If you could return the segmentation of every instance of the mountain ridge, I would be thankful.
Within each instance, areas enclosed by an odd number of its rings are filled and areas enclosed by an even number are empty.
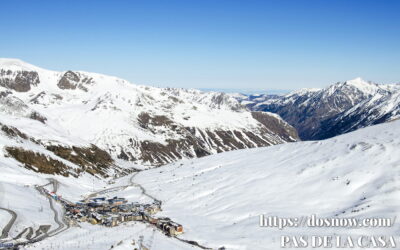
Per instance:
[[[198,157],[237,149],[266,146],[298,140],[297,131],[285,122],[280,117],[268,112],[250,112],[234,98],[227,94],[215,92],[204,92],[192,89],[160,88],[133,84],[120,78],[96,73],[69,70],[60,72],[41,69],[18,60],[10,60],[2,59],[0,63],[0,110],[4,116],[1,122],[16,128],[40,141],[71,146],[69,142],[72,138],[80,138],[88,148],[92,144],[109,153],[113,158],[149,166],[158,166],[184,158]],[[33,130],[26,131],[26,119],[33,120],[32,126],[37,126],[37,131],[54,131],[49,135],[37,133]],[[10,124],[11,119],[17,121]]]
[[[352,131],[359,128],[397,119],[400,115],[400,102],[398,96],[400,92],[400,85],[394,84],[379,84],[365,81],[361,78],[357,78],[349,81],[335,83],[325,88],[319,89],[304,89],[290,93],[286,95],[276,96],[264,95],[253,98],[252,96],[239,98],[240,101],[253,111],[266,111],[279,114],[282,118],[297,129],[300,137],[304,140],[317,140],[329,138],[334,136]]]

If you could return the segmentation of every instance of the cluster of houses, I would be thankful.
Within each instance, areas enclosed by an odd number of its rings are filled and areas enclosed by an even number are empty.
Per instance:
[[[155,226],[169,236],[175,236],[183,233],[183,226],[166,217],[159,218],[152,216],[161,210],[161,202],[156,200],[152,203],[146,204],[142,204],[137,202],[129,203],[125,198],[115,197],[108,199],[104,197],[93,198],[73,203],[64,199],[60,196],[53,192],[51,192],[42,187],[40,187],[47,195],[56,201],[61,203],[64,207],[66,211],[65,215],[67,220],[71,225],[75,225],[79,222],[88,222],[92,224],[101,225],[112,227],[117,226],[122,223],[132,221],[140,221],[151,224]]]
[[[122,223],[130,221],[140,221],[154,225],[168,235],[173,236],[183,233],[183,229],[181,225],[172,221],[168,218],[157,218],[152,216],[161,210],[161,205],[158,201],[148,204],[143,204],[135,202],[133,203],[128,203],[127,199],[116,197],[107,200],[104,196],[98,198],[94,198],[87,200],[83,200],[73,204],[71,203],[65,203],[64,205],[66,209],[66,215],[71,223],[82,222],[88,222],[92,224],[97,224],[112,227],[117,226]]]

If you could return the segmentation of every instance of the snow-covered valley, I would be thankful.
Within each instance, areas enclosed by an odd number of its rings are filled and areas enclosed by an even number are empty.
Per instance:
[[[400,230],[400,225],[396,220],[391,227],[371,228],[319,228],[297,227],[280,229],[259,226],[259,216],[263,214],[267,216],[293,217],[308,216],[315,214],[321,217],[394,218],[400,210],[399,194],[400,166],[400,120],[366,128],[327,140],[290,143],[263,148],[249,149],[228,152],[197,159],[184,160],[161,167],[140,172],[134,180],[143,186],[147,192],[163,202],[163,210],[158,216],[167,216],[183,225],[185,233],[178,238],[194,240],[200,244],[215,249],[223,246],[227,249],[280,249],[280,235],[397,235]],[[109,249],[112,245],[120,249],[132,249],[131,241],[143,236],[146,244],[151,243],[154,249],[192,249],[193,246],[182,243],[138,222],[130,222],[114,228],[93,226],[86,223],[77,228],[73,227],[62,233],[26,247],[28,249]],[[2,157],[2,197],[1,206],[15,210],[20,218],[9,233],[14,237],[20,228],[40,224],[54,224],[50,210],[46,207],[46,203],[31,187],[35,184],[45,184],[50,176],[35,174],[12,163]],[[132,175],[124,176],[112,185],[86,174],[78,179],[54,176],[60,183],[59,193],[71,200],[78,200],[92,192],[115,186],[126,185]],[[126,196],[132,201],[144,199],[137,187],[129,187],[111,194]],[[3,221],[8,215],[0,211]],[[43,212],[39,212],[39,204],[43,205]]]
[[[141,183],[152,193],[157,193],[160,199],[164,201],[164,213],[186,225],[186,237],[198,238],[201,242],[215,247],[223,245],[230,249],[279,249],[280,235],[370,234],[397,235],[400,229],[400,225],[397,221],[391,228],[366,228],[354,229],[332,228],[287,228],[283,229],[259,227],[259,215],[290,217],[310,216],[316,214],[321,217],[384,217],[395,218],[400,209],[399,195],[400,167],[400,142],[399,138],[400,128],[400,121],[397,121],[364,129],[348,134],[323,141],[300,142],[264,148],[236,151],[171,165],[165,167],[140,173],[138,177]]]

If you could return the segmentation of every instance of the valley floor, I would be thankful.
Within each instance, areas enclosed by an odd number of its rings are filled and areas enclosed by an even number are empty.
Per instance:
[[[234,151],[192,160],[187,160],[141,172],[135,176],[135,182],[143,187],[130,183],[132,175],[121,177],[113,185],[84,174],[80,179],[31,174],[28,170],[11,165],[8,160],[0,158],[3,172],[0,176],[0,207],[12,210],[18,215],[11,228],[8,237],[14,238],[25,228],[38,229],[40,225],[50,225],[52,229],[58,227],[48,200],[35,189],[33,185],[44,185],[49,182],[47,178],[54,178],[59,182],[58,193],[68,200],[78,201],[94,192],[125,185],[124,189],[115,189],[105,195],[111,197],[117,195],[131,201],[148,202],[152,197],[161,200],[163,211],[158,215],[168,217],[184,226],[185,233],[179,238],[194,240],[200,244],[215,249],[223,246],[227,249],[280,249],[281,236],[320,235],[334,235],[345,236],[376,235],[395,236],[399,245],[400,224],[395,219],[390,227],[363,227],[357,228],[333,227],[287,227],[282,229],[259,226],[259,215],[289,218],[310,216],[314,214],[320,217],[339,218],[376,218],[381,217],[394,219],[400,210],[399,192],[400,178],[400,120],[363,129],[327,140],[292,143],[262,148]],[[132,241],[137,243],[142,235],[144,243],[154,249],[196,249],[196,247],[166,236],[149,225],[136,222],[130,222],[111,228],[84,223],[36,243],[25,246],[26,249],[112,249],[133,249]],[[5,210],[0,210],[0,227],[5,228],[13,216]]]

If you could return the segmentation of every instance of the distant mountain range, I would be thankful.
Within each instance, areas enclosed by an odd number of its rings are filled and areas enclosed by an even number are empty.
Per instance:
[[[257,89],[245,88],[241,89],[235,88],[199,88],[199,90],[207,92],[212,92],[231,93],[239,93],[247,95],[252,95],[256,93],[260,93],[279,94],[286,94],[291,92],[291,90],[279,89]]]
[[[355,130],[359,128],[394,120],[400,117],[400,84],[383,85],[365,81],[360,78],[356,79],[337,83],[323,89],[304,89],[285,95],[234,95],[239,101],[253,111],[263,111],[272,112],[278,114],[286,121],[297,129],[301,140],[318,140],[328,138]]]

